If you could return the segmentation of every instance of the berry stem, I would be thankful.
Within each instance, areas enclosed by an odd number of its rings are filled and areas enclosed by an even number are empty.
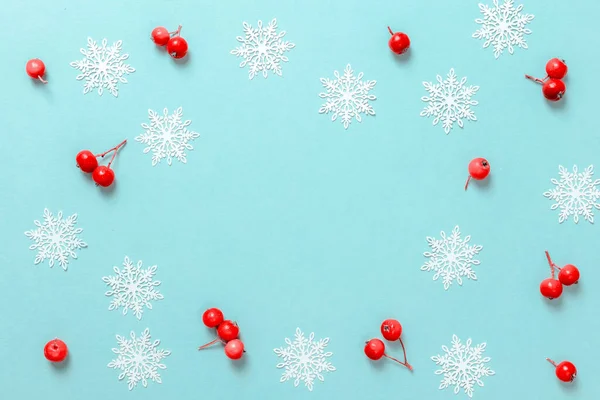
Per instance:
[[[383,354],[383,356],[396,362],[406,367],[410,370],[412,371],[413,369],[411,365],[407,363],[399,361],[399,360],[393,357],[389,356],[385,354]]]
[[[551,269],[551,276],[553,280],[555,277],[555,269],[561,270],[559,269],[562,269],[556,265],[551,259],[548,251],[545,251],[546,256]]]
[[[198,346],[198,350],[202,350],[215,344],[221,340],[218,338],[217,338],[212,341],[206,344],[199,347]]]
[[[388,30],[393,37],[394,33],[388,25]]]
[[[182,25],[179,25],[177,30],[173,32],[168,33],[172,36],[176,36],[180,35],[181,29],[182,29]]]
[[[471,179],[471,178],[470,174],[469,177],[467,179],[464,189],[466,192],[469,183]]]
[[[534,81],[541,84],[544,84],[547,77],[542,80],[543,79],[536,78],[529,75],[525,75],[526,78],[530,80]]]
[[[412,371],[413,369],[413,368],[407,361],[407,359],[405,347],[401,338],[399,338],[399,340],[401,344],[403,351],[405,363],[407,368]]]
[[[42,83],[46,84],[49,82],[46,80],[44,80],[42,76],[38,76],[38,78]]]
[[[551,358],[546,358],[547,361],[551,363],[554,367],[557,367],[557,363],[550,359]]]
[[[103,153],[95,155],[95,157],[102,157],[102,158],[107,154],[114,151],[114,153],[110,161],[107,166],[107,167],[111,167],[110,166],[114,160],[118,151],[120,147],[124,146],[126,144],[127,140],[125,140],[116,146],[108,150]]]

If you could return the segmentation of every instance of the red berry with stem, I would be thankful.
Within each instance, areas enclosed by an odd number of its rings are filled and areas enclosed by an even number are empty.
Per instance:
[[[91,151],[87,150],[82,150],[77,154],[76,159],[77,166],[84,172],[88,173],[92,173],[98,166],[98,162],[95,155]]]
[[[547,62],[546,67],[546,73],[549,78],[558,79],[563,79],[566,75],[568,71],[568,68],[565,61],[557,58],[553,58]]]
[[[476,180],[483,180],[489,175],[491,167],[488,161],[484,158],[476,158],[471,160],[468,166],[468,170],[469,176],[467,179],[465,186],[466,191],[469,183],[472,178]]]
[[[564,382],[573,382],[576,377],[577,370],[574,364],[568,361],[563,361],[558,364],[552,360],[548,358],[545,359],[552,364],[555,368],[555,372],[558,379]]]
[[[203,323],[209,328],[215,328],[224,321],[224,316],[221,310],[217,308],[210,308],[205,311],[202,317]]]
[[[540,285],[540,291],[543,296],[551,300],[560,297],[563,291],[563,287],[560,281],[556,279],[551,278],[547,278],[542,281]]]
[[[44,355],[46,359],[52,362],[61,362],[65,360],[68,354],[68,348],[66,344],[61,339],[55,339],[50,341],[45,345],[44,350]]]
[[[244,352],[244,345],[242,341],[238,339],[233,339],[228,342],[225,346],[224,350],[227,357],[231,359],[236,360],[241,358]]]
[[[27,62],[26,67],[26,72],[30,77],[34,79],[38,79],[45,84],[48,83],[43,77],[45,73],[46,68],[44,62],[39,59],[32,59]]]
[[[394,341],[399,340],[402,333],[402,327],[399,321],[392,319],[386,319],[381,326],[381,332],[385,339],[390,341]]]
[[[114,182],[115,176],[114,171],[110,167],[106,166],[99,166],[94,170],[92,174],[92,178],[97,185],[104,187],[108,187]]]
[[[399,55],[405,53],[410,47],[410,40],[408,36],[404,33],[398,32],[394,33],[388,25],[388,30],[392,36],[389,41],[388,44],[392,52]]]
[[[562,80],[556,79],[550,79],[544,83],[542,89],[543,94],[545,98],[551,101],[559,101],[563,97],[566,90],[566,86]]]
[[[163,46],[166,45],[171,37],[171,35],[167,29],[161,26],[162,27],[157,27],[152,30],[151,37],[155,44],[159,46]]]
[[[560,269],[558,276],[559,281],[564,285],[569,286],[573,284],[577,284],[580,277],[580,273],[578,269],[574,265],[568,264]]]
[[[239,328],[236,323],[229,320],[225,320],[218,326],[217,331],[218,337],[227,342],[233,340],[237,338],[239,334]]]
[[[365,346],[364,351],[367,357],[373,360],[378,360],[384,356],[385,348],[385,344],[379,339],[374,338],[368,341]]]

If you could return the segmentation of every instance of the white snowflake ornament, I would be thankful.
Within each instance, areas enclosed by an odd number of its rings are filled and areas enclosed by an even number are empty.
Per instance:
[[[126,315],[129,309],[134,313],[138,320],[140,320],[144,311],[144,307],[152,309],[152,300],[161,300],[165,297],[155,288],[161,284],[161,282],[153,279],[157,269],[156,265],[143,270],[141,259],[135,266],[126,255],[123,264],[124,268],[121,270],[116,266],[112,268],[117,275],[103,277],[102,279],[111,289],[104,294],[113,298],[109,306],[109,310],[114,310],[119,308],[123,308],[122,315]]]
[[[167,107],[163,111],[163,115],[159,115],[156,111],[148,110],[150,124],[142,123],[141,126],[145,129],[144,133],[137,136],[135,140],[146,145],[143,151],[145,153],[152,151],[152,166],[157,165],[162,159],[166,158],[168,165],[172,165],[172,159],[175,158],[184,164],[187,163],[187,157],[186,150],[193,150],[193,146],[189,142],[199,137],[199,133],[186,129],[191,124],[191,120],[182,121],[183,112],[182,107],[178,107],[170,116]]]
[[[339,116],[345,129],[347,130],[353,118],[358,122],[362,122],[361,114],[375,116],[375,111],[369,101],[376,101],[376,96],[369,93],[376,84],[375,80],[362,81],[363,75],[362,71],[356,77],[349,63],[340,77],[339,71],[334,71],[335,81],[328,78],[321,78],[320,80],[326,91],[319,94],[320,98],[326,99],[326,101],[319,110],[319,114],[327,114],[332,113],[331,121],[335,121]]]
[[[466,344],[462,344],[460,339],[455,335],[453,335],[451,349],[444,345],[442,347],[444,354],[430,357],[435,363],[442,368],[435,371],[435,375],[444,375],[439,387],[440,391],[449,387],[454,386],[454,394],[458,394],[461,388],[472,399],[476,383],[480,387],[485,386],[481,378],[487,376],[492,376],[496,373],[484,364],[491,361],[491,357],[482,357],[486,347],[486,343],[479,344],[471,348],[472,342],[470,338],[466,341]]]
[[[438,74],[436,78],[438,83],[427,82],[423,81],[423,85],[430,94],[427,96],[423,96],[420,100],[429,103],[421,112],[419,116],[426,117],[434,116],[433,125],[437,125],[441,120],[445,133],[448,135],[455,122],[462,128],[464,128],[463,119],[474,121],[478,120],[471,106],[479,105],[477,101],[471,99],[479,89],[479,86],[465,86],[467,79],[465,76],[458,82],[454,69],[451,68],[445,80]]]
[[[108,47],[107,39],[103,39],[100,47],[94,39],[88,37],[87,44],[87,49],[79,49],[84,56],[82,60],[74,61],[69,64],[82,72],[75,78],[78,80],[85,80],[83,93],[86,94],[96,88],[99,95],[103,94],[104,89],[108,90],[113,96],[118,97],[118,83],[127,83],[126,75],[135,72],[135,68],[122,62],[130,57],[128,54],[121,55],[122,45],[121,39]]]
[[[303,333],[298,327],[295,333],[295,337],[292,342],[289,338],[285,338],[286,348],[281,347],[273,350],[278,357],[283,358],[283,362],[277,364],[276,368],[284,368],[285,370],[280,379],[280,382],[284,382],[294,378],[294,386],[297,387],[302,380],[308,389],[312,391],[315,378],[323,382],[324,380],[323,372],[331,372],[337,370],[328,359],[334,353],[324,351],[329,342],[329,338],[321,339],[317,341],[313,340],[315,336],[312,332],[307,339]]]
[[[87,244],[79,238],[79,234],[84,230],[75,227],[77,220],[77,214],[73,214],[64,220],[62,210],[55,216],[45,207],[43,217],[43,222],[34,219],[34,223],[38,228],[25,232],[26,236],[36,243],[29,246],[29,250],[37,250],[38,252],[33,264],[38,264],[47,259],[49,260],[49,266],[53,268],[55,261],[58,261],[59,265],[66,271],[68,267],[69,258],[78,259],[75,250],[86,248]]]
[[[135,332],[131,331],[130,336],[131,340],[116,334],[116,337],[119,348],[113,348],[112,350],[118,357],[110,362],[107,366],[114,369],[118,369],[122,371],[118,377],[119,381],[127,377],[128,387],[131,391],[140,381],[145,388],[148,384],[148,379],[158,383],[162,383],[161,377],[158,371],[166,369],[166,365],[160,363],[163,359],[171,354],[171,352],[158,348],[160,340],[151,341],[151,336],[148,328],[146,328],[140,337],[136,337]]]
[[[553,210],[560,208],[559,219],[559,223],[562,223],[572,215],[575,223],[579,223],[579,216],[581,216],[590,223],[594,223],[594,218],[593,209],[600,209],[600,205],[598,202],[600,198],[600,179],[593,180],[593,165],[588,166],[583,172],[578,172],[578,168],[575,164],[573,168],[573,172],[569,172],[565,167],[559,164],[559,170],[560,180],[552,178],[551,181],[556,187],[545,192],[543,196],[556,202],[550,207]]]
[[[268,78],[268,71],[271,71],[277,75],[282,76],[282,63],[290,61],[284,54],[294,48],[295,44],[282,40],[286,33],[285,31],[277,32],[277,21],[275,17],[267,26],[263,26],[262,21],[258,20],[257,29],[245,22],[243,24],[245,37],[237,36],[236,40],[242,44],[229,52],[232,54],[243,59],[239,66],[242,68],[248,65],[249,79],[253,79],[261,71],[264,78]]]
[[[479,5],[483,18],[476,19],[475,22],[483,26],[472,35],[473,38],[484,39],[483,49],[493,45],[495,58],[498,59],[506,47],[511,55],[514,53],[514,46],[525,49],[529,48],[523,36],[533,32],[525,26],[534,19],[534,15],[528,14],[522,14],[523,5],[514,8],[514,0],[504,0],[504,3],[500,5],[498,0],[493,0],[493,8],[481,3]]]
[[[444,288],[447,291],[455,279],[459,285],[463,285],[462,276],[477,281],[477,277],[471,266],[480,264],[479,260],[474,259],[474,256],[480,252],[483,247],[479,245],[469,245],[471,237],[470,235],[462,239],[459,226],[455,226],[451,234],[447,237],[445,232],[440,232],[441,240],[430,237],[426,238],[432,252],[424,252],[424,256],[430,259],[420,268],[423,271],[434,271],[433,280],[442,277]]]

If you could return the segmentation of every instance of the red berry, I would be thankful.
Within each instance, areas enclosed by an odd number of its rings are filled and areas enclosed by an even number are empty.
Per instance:
[[[572,382],[576,377],[577,370],[573,363],[568,361],[564,361],[559,363],[556,368],[555,372],[558,379],[564,382]]]
[[[409,49],[410,45],[410,40],[408,36],[404,33],[399,32],[393,33],[390,27],[387,28],[392,36],[388,43],[390,50],[396,54],[403,54]]]
[[[76,159],[77,166],[84,172],[88,173],[92,173],[98,166],[98,162],[96,158],[92,152],[88,150],[82,150],[77,154]]]
[[[26,72],[31,78],[36,79],[40,79],[42,82],[47,83],[42,79],[45,72],[45,64],[41,60],[37,59],[32,59],[27,62],[26,67]]]
[[[542,89],[543,94],[545,98],[551,101],[558,101],[563,97],[566,90],[566,86],[562,80],[556,79],[550,79],[544,83]]]
[[[559,271],[558,277],[559,281],[564,285],[569,286],[577,283],[580,277],[580,273],[578,269],[573,265],[567,264]]]
[[[166,45],[169,41],[170,37],[170,33],[169,32],[166,28],[162,27],[156,27],[156,28],[152,30],[151,37],[155,44],[162,46]]]
[[[475,158],[469,163],[468,170],[469,174],[473,179],[480,180],[484,179],[488,176],[490,172],[490,168],[491,168],[489,163],[486,159],[482,158]]]
[[[171,57],[176,59],[180,59],[184,57],[187,53],[188,47],[187,41],[179,36],[177,36],[170,39],[167,44],[167,51]]]
[[[548,298],[552,300],[559,297],[562,293],[563,287],[560,281],[556,279],[548,278],[541,282],[540,287],[540,291],[543,296]]]
[[[561,79],[565,77],[567,73],[568,69],[567,65],[566,65],[565,61],[557,58],[552,58],[554,59],[549,60],[546,66],[546,71],[549,78],[557,79]]]
[[[46,359],[52,362],[62,362],[67,357],[68,353],[68,348],[66,344],[62,340],[58,339],[55,339],[50,341],[45,345],[44,350],[44,355]]]
[[[218,336],[223,340],[227,342],[233,340],[237,338],[239,334],[239,328],[237,324],[229,320],[225,320],[218,326],[217,331]]]
[[[235,360],[239,359],[242,357],[244,350],[244,346],[243,342],[238,339],[234,339],[227,342],[225,346],[225,353],[228,358]]]
[[[395,341],[399,339],[402,333],[402,327],[399,321],[392,319],[387,319],[382,323],[381,328],[381,332],[385,339],[391,341]]]
[[[109,167],[105,166],[99,166],[93,171],[92,176],[93,179],[96,184],[103,187],[107,187],[111,185],[115,179],[115,175],[113,170]]]
[[[364,351],[368,358],[374,360],[378,360],[384,356],[385,348],[385,344],[379,339],[372,339],[367,342],[365,346]]]
[[[223,322],[224,317],[222,311],[217,308],[210,308],[205,311],[202,317],[203,323],[209,328],[214,328],[218,326]]]

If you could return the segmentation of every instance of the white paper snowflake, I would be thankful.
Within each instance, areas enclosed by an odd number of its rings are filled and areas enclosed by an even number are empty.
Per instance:
[[[121,39],[109,47],[107,39],[103,39],[100,47],[96,41],[88,37],[87,44],[87,50],[82,48],[79,50],[85,57],[81,60],[70,62],[71,66],[82,72],[75,78],[78,80],[85,80],[83,93],[86,94],[96,88],[99,95],[103,94],[104,89],[107,89],[113,96],[118,97],[118,83],[128,83],[124,75],[135,72],[135,69],[122,61],[129,58],[128,54],[121,55],[122,45]]]
[[[295,334],[295,338],[293,342],[288,338],[284,339],[288,347],[284,348],[282,347],[274,349],[277,356],[283,358],[283,362],[277,364],[276,368],[286,368],[279,381],[284,382],[294,378],[294,386],[297,387],[302,380],[308,389],[312,391],[315,378],[323,382],[324,380],[322,373],[335,371],[337,369],[327,359],[333,355],[333,353],[324,351],[329,342],[329,338],[321,339],[317,341],[314,340],[314,333],[311,333],[307,339],[303,332],[297,327]]]
[[[112,268],[117,275],[103,277],[102,279],[111,289],[104,294],[113,298],[109,306],[109,310],[114,310],[123,307],[122,315],[126,315],[129,308],[140,321],[145,308],[152,309],[151,301],[156,300],[161,300],[165,297],[155,288],[162,282],[153,280],[157,268],[156,264],[146,269],[142,269],[142,260],[138,261],[137,265],[133,264],[130,259],[126,255],[123,265],[124,267],[122,271],[116,266]]]
[[[444,345],[442,347],[444,354],[430,357],[441,369],[435,371],[436,375],[444,375],[439,387],[440,391],[454,385],[454,393],[457,395],[461,387],[469,397],[473,396],[475,384],[483,388],[484,384],[481,378],[487,376],[491,376],[496,373],[485,365],[491,358],[482,356],[486,347],[486,342],[471,348],[472,340],[469,338],[464,346],[456,335],[453,335],[451,349]]]
[[[282,40],[286,33],[285,31],[277,32],[277,22],[275,17],[265,28],[261,20],[258,21],[258,28],[254,28],[244,21],[243,25],[245,37],[237,36],[236,40],[242,44],[229,53],[244,59],[240,64],[241,69],[249,64],[249,79],[253,79],[261,70],[264,78],[267,78],[269,70],[282,77],[282,72],[281,63],[289,60],[284,54],[294,48],[295,44]]]
[[[543,195],[547,198],[557,202],[551,206],[552,211],[560,207],[559,223],[562,223],[572,215],[575,223],[578,223],[580,214],[590,223],[594,223],[594,218],[593,209],[600,209],[600,205],[598,202],[600,198],[600,179],[593,180],[593,165],[588,166],[583,172],[578,172],[578,167],[575,165],[571,174],[565,167],[559,164],[559,170],[560,180],[552,178],[551,181],[556,187],[545,192]]]
[[[84,229],[75,228],[77,220],[77,214],[74,214],[63,220],[63,214],[60,210],[56,217],[45,207],[43,217],[43,223],[37,220],[33,220],[37,228],[29,231],[24,232],[26,236],[36,243],[29,246],[29,250],[37,250],[38,252],[33,264],[37,264],[49,258],[49,266],[53,268],[55,261],[58,261],[59,265],[66,271],[68,267],[69,258],[78,259],[75,250],[87,247],[87,243],[81,240],[78,236]]]
[[[441,119],[442,121],[444,130],[447,135],[456,121],[460,128],[464,128],[463,119],[474,121],[478,120],[477,119],[474,112],[471,107],[477,105],[479,101],[471,100],[471,97],[479,90],[479,86],[464,86],[468,78],[464,77],[459,82],[453,68],[451,68],[445,80],[438,74],[436,78],[438,83],[427,82],[423,82],[425,89],[429,92],[429,96],[423,96],[420,100],[430,103],[421,111],[420,116],[427,117],[434,116],[433,125],[437,125]]]
[[[529,48],[528,47],[523,35],[531,34],[531,30],[525,27],[529,23],[534,19],[534,15],[521,13],[524,6],[520,4],[516,9],[514,6],[514,0],[504,0],[504,4],[500,5],[498,0],[493,0],[494,8],[480,3],[479,7],[484,19],[479,18],[474,21],[482,26],[471,37],[486,40],[483,45],[483,49],[493,44],[496,60],[502,53],[506,47],[511,55],[514,53],[514,45],[525,49]]]
[[[113,348],[112,350],[118,357],[110,362],[107,366],[114,369],[118,369],[122,371],[118,377],[121,380],[127,377],[129,391],[132,390],[140,381],[145,388],[148,384],[148,379],[158,383],[162,383],[159,371],[167,368],[161,361],[172,353],[169,351],[159,349],[160,340],[151,341],[151,336],[147,327],[143,332],[141,336],[136,338],[135,332],[132,330],[130,334],[131,340],[116,334],[116,337],[119,348]]]
[[[186,150],[193,150],[193,146],[189,142],[199,137],[198,133],[188,130],[187,127],[191,124],[191,120],[182,121],[183,111],[181,106],[170,116],[166,107],[162,116],[152,110],[148,110],[150,122],[150,125],[143,123],[141,125],[146,131],[135,138],[136,141],[148,145],[143,151],[145,153],[152,151],[152,165],[154,166],[160,162],[163,158],[166,158],[168,165],[172,165],[172,159],[175,158],[183,163],[187,163],[187,157]]]
[[[326,103],[321,106],[319,113],[324,114],[333,113],[330,121],[335,121],[339,115],[346,130],[354,117],[360,123],[362,120],[361,114],[375,116],[375,111],[369,102],[370,101],[376,100],[376,96],[368,93],[373,89],[376,84],[375,80],[362,81],[363,75],[362,71],[356,78],[350,64],[348,64],[345,69],[341,77],[338,71],[334,71],[335,81],[328,78],[321,78],[320,80],[323,86],[327,91],[319,94],[320,98],[326,99]]]
[[[473,280],[477,280],[476,273],[472,270],[472,266],[480,264],[480,261],[472,258],[484,247],[477,245],[469,246],[471,237],[470,235],[461,240],[459,226],[455,226],[449,238],[444,231],[440,233],[442,239],[440,240],[430,237],[426,238],[432,252],[424,252],[424,256],[430,259],[421,267],[421,271],[436,271],[432,280],[437,280],[441,275],[444,285],[444,289],[447,290],[456,278],[458,285],[463,285],[462,276]]]

